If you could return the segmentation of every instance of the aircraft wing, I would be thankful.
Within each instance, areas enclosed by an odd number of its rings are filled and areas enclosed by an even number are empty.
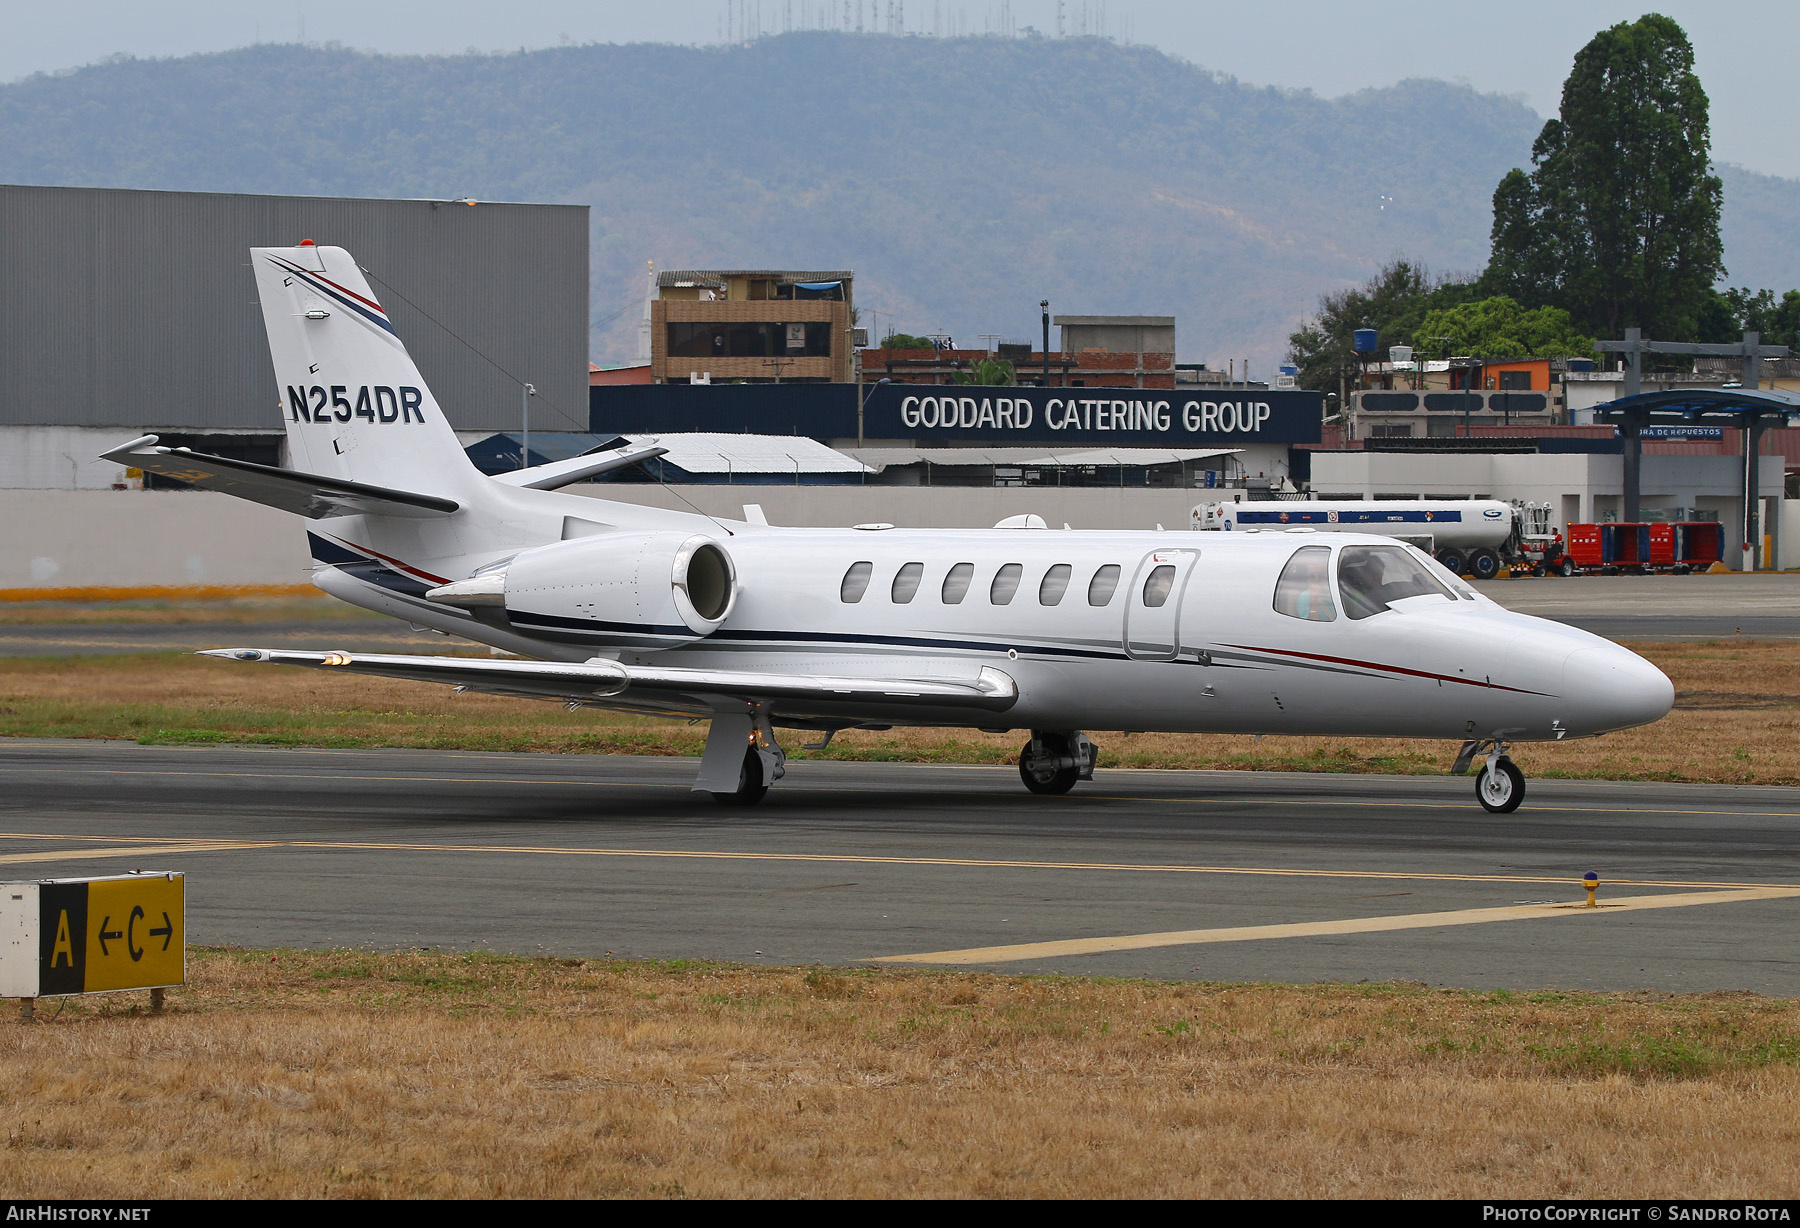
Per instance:
[[[1004,712],[1018,700],[1017,686],[1011,677],[990,665],[968,680],[891,677],[842,677],[753,671],[626,665],[602,659],[581,663],[523,660],[241,648],[205,650],[198,654],[235,661],[283,664],[439,683],[479,692],[601,705],[630,691],[634,696],[702,700],[719,697],[759,702],[788,701],[955,707]]]
[[[147,435],[101,454],[106,460],[187,482],[199,488],[219,491],[314,519],[361,514],[422,518],[445,515],[459,510],[455,500],[370,485],[156,445],[156,435]]]

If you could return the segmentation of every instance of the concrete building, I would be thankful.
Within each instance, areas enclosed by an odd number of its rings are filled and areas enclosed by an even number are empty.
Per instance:
[[[586,206],[289,197],[0,185],[0,488],[103,489],[126,482],[122,467],[95,459],[100,451],[134,435],[155,431],[168,443],[264,463],[283,464],[282,420],[247,251],[253,246],[290,245],[304,238],[352,250],[454,426],[476,436],[520,423],[522,383],[535,384],[534,423],[583,429],[586,423],[588,219]]]
[[[658,273],[650,315],[650,380],[655,383],[762,382],[775,383],[849,382],[852,378],[853,273],[849,271],[735,270],[681,270]]]

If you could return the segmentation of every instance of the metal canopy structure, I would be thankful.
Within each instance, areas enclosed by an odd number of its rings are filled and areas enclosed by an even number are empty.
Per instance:
[[[1756,461],[1762,431],[1771,425],[1789,426],[1800,416],[1800,397],[1790,393],[1743,388],[1677,390],[1629,395],[1594,407],[1594,421],[1616,425],[1623,440],[1623,521],[1635,522],[1639,516],[1642,431],[1651,425],[1727,425],[1743,430],[1743,549],[1753,571],[1763,566]],[[1742,353],[1742,349],[1729,346],[1691,346],[1681,352],[1700,350]],[[1746,334],[1746,348],[1756,347],[1755,334]],[[1747,364],[1755,365],[1761,355],[1747,355]],[[1786,352],[1786,347],[1757,347],[1762,349]]]

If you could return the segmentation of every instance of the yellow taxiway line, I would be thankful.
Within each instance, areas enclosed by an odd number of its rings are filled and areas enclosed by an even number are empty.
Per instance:
[[[1571,875],[1502,875],[1424,871],[1235,866],[1168,863],[1124,863],[832,853],[773,852],[691,849],[477,844],[440,842],[338,841],[272,839],[255,841],[207,840],[185,837],[89,836],[54,833],[0,832],[0,840],[101,841],[133,840],[148,848],[160,841],[180,843],[180,851],[225,851],[235,849],[270,849],[470,853],[479,854],[878,865],[934,866],[961,868],[1313,878],[1386,881],[1426,881],[1569,886]],[[1607,878],[1607,887],[1652,887],[1684,889],[1800,891],[1800,884],[1782,883]],[[32,854],[33,859],[76,858],[91,855],[79,849],[50,854]]]
[[[149,857],[185,853],[213,852],[251,848],[270,847],[264,842],[209,841],[196,843],[164,842],[94,849],[88,848],[27,853],[0,853],[0,865],[8,865],[102,858]]]
[[[1800,888],[1761,887],[1736,890],[1719,890],[1614,898],[1592,910],[1581,904],[1536,904],[1312,922],[1165,932],[1017,944],[875,957],[866,963],[986,964],[1165,947],[1270,939],[1327,936],[1457,926],[1495,922],[1608,915],[1613,912],[1800,897]]]

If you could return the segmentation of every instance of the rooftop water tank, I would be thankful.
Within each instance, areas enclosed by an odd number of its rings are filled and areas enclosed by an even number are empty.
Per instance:
[[[1371,329],[1358,329],[1353,332],[1353,346],[1356,353],[1361,354],[1371,354],[1376,351],[1378,338],[1377,330]]]
[[[1414,351],[1413,347],[1404,345],[1397,345],[1389,347],[1389,362],[1396,365],[1410,363],[1413,358]]]

